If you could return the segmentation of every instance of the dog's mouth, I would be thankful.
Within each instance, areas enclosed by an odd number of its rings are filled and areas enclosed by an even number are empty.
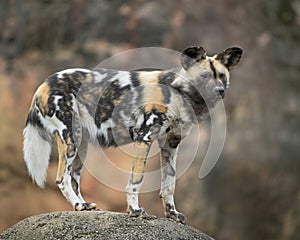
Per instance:
[[[218,97],[218,99],[224,99],[225,95],[226,94],[221,94],[223,95],[219,94]]]
[[[221,93],[223,94],[216,92],[218,93],[213,94],[209,96],[206,96],[206,99],[211,102],[217,102],[223,99],[224,99],[225,95],[225,93]]]

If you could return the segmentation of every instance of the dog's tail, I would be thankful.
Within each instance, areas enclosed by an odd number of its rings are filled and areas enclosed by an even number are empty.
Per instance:
[[[43,188],[45,183],[51,150],[51,136],[45,129],[42,125],[41,121],[38,108],[34,106],[30,109],[26,123],[26,126],[23,132],[23,147],[24,159],[28,169],[29,174],[39,187]]]

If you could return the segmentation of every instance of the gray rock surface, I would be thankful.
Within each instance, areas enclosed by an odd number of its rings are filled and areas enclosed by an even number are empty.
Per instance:
[[[127,214],[102,211],[93,211],[89,212],[57,212],[38,215],[27,218],[14,225],[0,234],[0,239],[11,240],[9,239],[24,240],[43,240],[47,239],[56,240],[74,240],[79,239],[84,240],[97,239],[108,240],[119,239],[178,239],[188,239],[211,240],[212,238],[189,226],[178,223],[170,219],[148,216],[145,218],[137,218],[129,217]]]

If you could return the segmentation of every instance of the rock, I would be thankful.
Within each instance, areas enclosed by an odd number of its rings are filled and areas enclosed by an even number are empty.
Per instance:
[[[151,216],[144,218],[134,218],[122,213],[116,213],[103,211],[79,212],[57,212],[38,215],[27,218],[14,225],[0,234],[0,239],[11,240],[9,239],[28,240],[40,240],[48,239],[55,240],[98,239],[104,240],[121,239],[181,239],[192,239],[211,240],[212,238],[189,226],[178,223],[170,219]]]

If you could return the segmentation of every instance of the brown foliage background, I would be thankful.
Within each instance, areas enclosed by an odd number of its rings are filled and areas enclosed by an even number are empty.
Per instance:
[[[300,84],[299,80],[300,70],[300,4],[298,0],[222,0],[178,0],[154,1],[138,0],[134,1],[80,0],[68,1],[9,0],[0,2],[0,206],[0,232],[25,217],[45,212],[72,210],[55,185],[56,151],[52,154],[46,189],[42,190],[33,185],[27,174],[25,165],[22,159],[22,132],[31,98],[35,90],[48,74],[70,67],[85,67],[92,68],[108,57],[122,51],[137,47],[158,46],[181,51],[189,45],[201,45],[212,54],[231,46],[241,46],[245,52],[241,65],[233,71],[231,85],[225,101],[228,122],[226,144],[216,167],[206,178],[200,180],[197,176],[204,153],[200,150],[191,167],[178,181],[176,193],[177,207],[188,216],[188,223],[218,239],[297,239],[300,235],[300,159],[299,154],[300,134]],[[125,194],[108,188],[94,179],[87,170],[83,172],[82,194],[89,200],[96,202],[100,208],[116,211],[126,211]],[[142,205],[152,214],[163,215],[158,192],[141,195]],[[127,168],[129,163],[119,151],[107,150],[109,154]],[[201,128],[205,133],[209,127],[209,120]],[[157,167],[159,161],[155,157],[150,165]],[[209,139],[203,138],[204,146]]]

